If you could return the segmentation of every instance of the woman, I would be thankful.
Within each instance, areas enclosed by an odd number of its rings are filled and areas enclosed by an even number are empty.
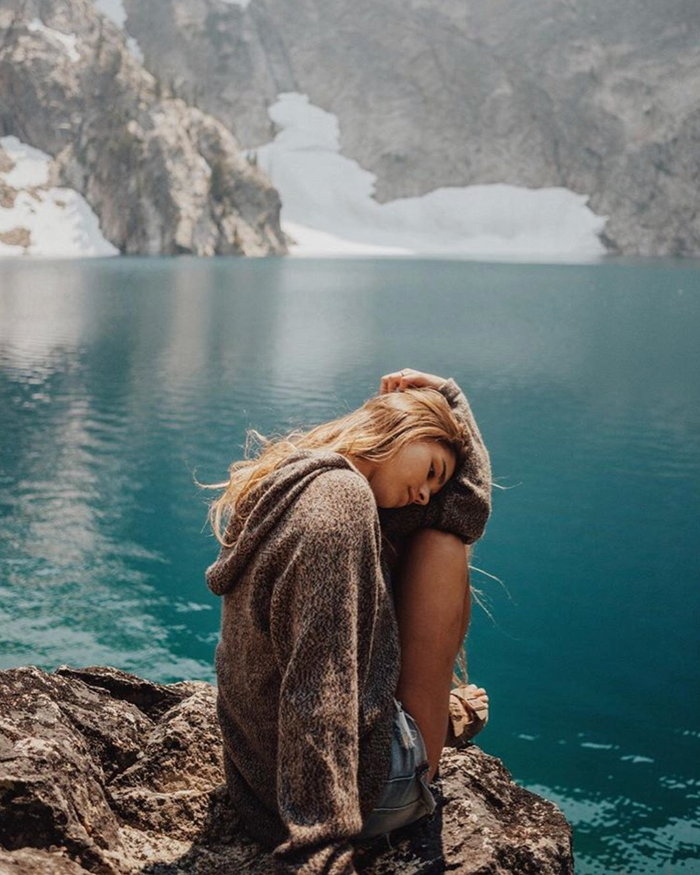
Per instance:
[[[428,786],[451,731],[448,717],[456,702],[449,695],[453,669],[469,620],[468,546],[481,536],[490,512],[491,477],[489,459],[467,401],[454,380],[406,369],[382,377],[379,394],[340,419],[265,444],[259,457],[232,464],[223,495],[210,508],[211,523],[222,545],[218,558],[205,572],[209,588],[223,597],[221,636],[216,652],[218,687],[217,710],[223,736],[226,779],[232,802],[248,831],[272,852],[279,872],[352,873],[353,841],[368,839],[432,813],[436,803]],[[465,738],[483,725],[487,698],[484,690],[472,690],[478,711],[467,708]]]

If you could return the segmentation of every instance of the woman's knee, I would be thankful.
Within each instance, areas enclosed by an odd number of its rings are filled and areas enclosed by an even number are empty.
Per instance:
[[[409,549],[412,555],[420,554],[421,558],[434,557],[448,564],[452,563],[465,564],[468,557],[469,547],[463,543],[459,537],[451,533],[432,528],[425,528],[417,531],[409,539]]]
[[[455,535],[434,529],[423,529],[413,535],[405,556],[401,577],[401,585],[397,587],[397,603],[409,597],[420,606],[420,615],[425,619],[431,618],[439,623],[451,640],[452,625],[462,638],[469,601],[468,547]],[[428,622],[428,628],[434,628],[434,623]]]

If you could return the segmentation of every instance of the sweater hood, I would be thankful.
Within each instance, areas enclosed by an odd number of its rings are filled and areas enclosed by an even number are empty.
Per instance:
[[[279,467],[274,470],[251,490],[245,501],[245,507],[251,509],[244,522],[231,520],[226,529],[224,540],[233,545],[229,547],[221,546],[217,559],[206,569],[205,576],[208,588],[217,595],[223,595],[231,590],[244,572],[251,559],[273,532],[303,490],[317,477],[326,471],[339,468],[345,468],[354,471],[367,482],[359,470],[342,454],[326,450],[310,449],[299,449],[290,454]]]

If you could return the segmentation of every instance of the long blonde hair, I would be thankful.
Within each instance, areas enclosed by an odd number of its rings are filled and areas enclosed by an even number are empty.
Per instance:
[[[246,498],[255,487],[298,449],[321,449],[342,454],[352,460],[361,459],[376,463],[390,460],[408,444],[423,440],[440,442],[455,454],[457,471],[468,452],[471,439],[467,428],[454,416],[446,399],[437,389],[425,388],[408,388],[404,392],[374,395],[358,408],[342,416],[307,430],[295,429],[283,435],[264,436],[254,429],[247,429],[243,460],[230,463],[228,480],[214,484],[197,483],[201,488],[223,490],[222,494],[209,504],[208,519],[217,539],[223,547],[233,546],[224,539],[231,523],[242,524],[251,508],[246,506]],[[463,644],[456,660],[466,680],[466,656]],[[383,543],[395,554],[395,546],[383,535]],[[261,444],[257,455],[253,456],[254,440]],[[453,673],[453,684],[462,681]]]

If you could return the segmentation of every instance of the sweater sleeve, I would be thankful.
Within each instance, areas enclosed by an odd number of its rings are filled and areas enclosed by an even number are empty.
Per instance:
[[[363,641],[371,639],[372,609],[379,565],[380,533],[376,507],[369,489],[361,485],[356,474],[342,471],[325,473],[302,491],[292,515],[298,530],[288,532],[295,549],[276,583],[271,606],[271,638],[281,677],[278,734],[277,799],[280,815],[288,830],[288,838],[274,849],[275,872],[334,875],[355,874],[350,839],[361,831],[362,823],[358,790],[360,681],[364,675]]]
[[[381,509],[379,513],[384,533],[398,546],[406,536],[421,528],[434,528],[455,534],[466,544],[472,544],[482,536],[491,511],[491,491],[492,485],[490,459],[467,398],[453,378],[449,378],[438,388],[447,400],[454,415],[467,430],[470,440],[470,445],[464,459],[459,464],[452,477],[427,505],[412,505],[405,508]]]

